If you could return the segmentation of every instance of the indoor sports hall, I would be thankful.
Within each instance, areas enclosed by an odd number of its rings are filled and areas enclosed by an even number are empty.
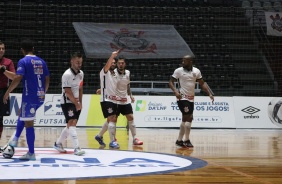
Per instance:
[[[12,158],[8,159],[0,155],[0,183],[14,184],[32,183],[36,184],[53,183],[62,184],[103,183],[186,183],[197,184],[201,183],[264,184],[280,184],[282,180],[282,80],[281,74],[282,42],[282,0],[276,0],[89,0],[1,0],[0,5],[0,42],[5,43],[5,53],[3,57],[11,59],[17,69],[18,62],[23,56],[21,52],[21,41],[26,38],[33,39],[35,54],[45,60],[49,69],[51,81],[44,103],[36,112],[35,129],[35,161],[22,161],[18,159],[28,148],[25,129],[20,136]],[[100,72],[105,65],[112,52],[117,50],[126,58],[126,69],[130,71],[130,88],[135,100],[132,106],[137,138],[143,141],[143,145],[134,145],[132,135],[125,116],[119,115],[116,125],[116,141],[120,144],[120,149],[109,148],[110,138],[108,131],[103,135],[106,146],[102,148],[95,139],[105,121],[100,104],[101,95],[95,93],[100,87]],[[66,125],[60,103],[62,88],[61,76],[70,66],[70,55],[74,52],[83,53],[83,107],[77,125],[77,135],[80,146],[86,153],[81,156],[74,155],[71,138],[62,143],[67,153],[60,153],[52,147]],[[169,81],[175,70],[181,66],[185,55],[193,55],[193,66],[201,71],[202,78],[214,98],[213,103],[198,81],[195,85],[194,111],[190,139],[194,147],[180,147],[176,145],[182,118],[176,98],[169,86]],[[0,126],[0,147],[4,148],[13,135],[17,125],[18,113],[21,107],[23,83],[10,94],[8,107],[9,115],[3,117],[3,122]],[[176,81],[173,86],[178,90],[182,87]]]

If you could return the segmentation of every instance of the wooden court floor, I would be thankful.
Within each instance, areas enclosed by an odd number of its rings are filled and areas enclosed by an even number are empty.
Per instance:
[[[207,161],[208,165],[202,168],[180,172],[175,172],[166,174],[111,178],[105,178],[81,180],[55,180],[15,181],[4,181],[0,183],[7,183],[11,184],[20,183],[45,184],[45,183],[68,184],[97,183],[115,184],[124,183],[187,183],[223,184],[225,183],[240,184],[282,184],[282,130],[242,129],[192,129],[191,136],[191,140],[195,147],[192,150],[188,149],[177,148],[174,144],[178,134],[178,129],[148,129],[138,128],[137,131],[138,138],[144,141],[144,146],[132,146],[132,139],[129,132],[129,137],[125,128],[117,128],[117,135],[118,141],[121,146],[120,150],[129,150],[141,152],[152,152],[183,155],[201,159]],[[36,128],[36,147],[52,147],[56,139],[60,134],[62,128],[46,127],[41,128]],[[91,148],[95,149],[99,147],[93,137],[99,130],[98,128],[79,128],[78,132],[81,148]],[[14,127],[4,127],[0,141],[1,147],[5,144],[14,130]],[[26,147],[25,131],[19,141],[19,147]],[[64,146],[71,148],[71,141],[68,139]],[[108,132],[104,137],[108,144]]]

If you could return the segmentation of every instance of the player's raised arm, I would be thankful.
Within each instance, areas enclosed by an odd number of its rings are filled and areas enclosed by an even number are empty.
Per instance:
[[[107,62],[104,67],[104,73],[107,73],[111,66],[113,61],[120,51],[119,49],[118,51],[116,51],[112,52],[111,56],[110,57],[107,61]]]

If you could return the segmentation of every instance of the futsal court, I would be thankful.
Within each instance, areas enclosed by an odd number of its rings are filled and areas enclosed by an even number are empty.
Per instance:
[[[192,168],[181,169],[181,171],[162,172],[150,173],[152,169],[158,166],[151,167],[148,162],[144,173],[131,175],[113,176],[112,169],[108,167],[108,176],[95,177],[95,172],[98,173],[99,167],[89,168],[93,172],[92,176],[82,178],[78,175],[76,179],[72,178],[56,179],[60,174],[60,166],[52,168],[52,172],[57,169],[56,174],[52,175],[47,179],[12,180],[0,180],[1,183],[89,183],[169,183],[173,182],[178,183],[237,183],[270,184],[277,184],[281,183],[282,155],[281,130],[264,129],[192,129],[191,134],[191,140],[194,145],[194,149],[177,148],[174,143],[178,134],[178,129],[157,129],[137,128],[137,137],[144,141],[144,146],[133,146],[131,137],[125,128],[117,128],[117,138],[120,145],[120,150],[112,150],[107,146],[104,150],[99,149],[99,145],[94,137],[98,132],[99,128],[78,128],[78,135],[81,147],[88,153],[87,157],[99,158],[101,164],[103,164],[103,159],[110,160],[123,151],[129,151],[128,157],[134,157],[134,153],[153,153],[176,156],[176,161],[179,157],[189,158],[196,166]],[[48,157],[52,158],[58,154],[52,147],[56,139],[60,134],[62,127],[38,127],[36,130],[36,139],[35,143],[37,152],[37,159],[42,154],[42,150],[48,150],[44,157]],[[83,168],[77,165],[73,160],[79,159],[81,163],[81,158],[72,154],[72,143],[68,139],[64,144],[69,153],[65,157],[68,160],[63,163],[68,165],[69,172],[74,168],[78,174]],[[14,157],[16,158],[27,150],[25,135],[25,130],[20,137],[18,147]],[[6,144],[14,130],[14,127],[5,127],[1,135],[0,145]],[[5,159],[1,158],[1,178],[3,178],[7,169],[17,170],[20,166],[7,168],[7,164]],[[126,165],[119,168],[117,172],[127,169],[133,170],[137,167]],[[159,156],[147,156],[142,157],[156,160],[160,159]],[[108,133],[107,131],[104,137],[107,144],[109,143]],[[49,169],[48,163],[44,163],[41,158],[42,165]],[[14,175],[21,176],[23,173],[12,172]],[[32,161],[24,163],[27,168],[30,163],[32,166]],[[166,162],[175,162],[173,158]],[[197,168],[197,164],[202,164],[201,168]],[[59,158],[65,158],[61,153]],[[124,152],[123,156],[127,157],[126,152]],[[106,152],[112,152],[110,155]]]

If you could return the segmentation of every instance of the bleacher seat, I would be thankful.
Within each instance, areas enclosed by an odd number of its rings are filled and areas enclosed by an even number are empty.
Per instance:
[[[250,1],[246,0],[245,0],[243,1],[242,2],[242,8],[246,9],[250,9],[251,8],[251,4]]]
[[[19,40],[15,38],[6,38],[3,42],[5,43],[5,47],[8,49],[13,49],[17,50],[20,49],[19,46]]]
[[[5,23],[6,30],[7,29],[13,28],[11,29],[15,28],[19,28],[20,26],[20,21],[16,20],[6,20]]]
[[[196,56],[195,63],[212,87],[219,91],[223,86],[227,94],[230,89],[224,81],[231,84],[232,88],[236,88],[237,91],[244,90],[242,80],[246,78],[251,65],[253,60],[249,60],[250,57],[256,57],[258,64],[263,62],[258,56],[258,48],[256,44],[254,36],[255,32],[249,25],[249,18],[253,18],[253,9],[259,10],[259,16],[264,17],[264,10],[270,11],[272,6],[278,12],[281,8],[281,1],[267,0],[188,0],[149,0],[145,1],[141,0],[123,0],[119,2],[112,0],[107,2],[102,0],[92,1],[88,0],[84,1],[72,0],[68,1],[38,0],[36,2],[28,1],[22,1],[24,5],[20,14],[22,19],[19,19],[19,1],[10,1],[0,2],[0,7],[6,7],[0,9],[0,24],[6,25],[0,29],[0,40],[7,40],[7,46],[15,50],[17,44],[12,44],[12,39],[18,40],[22,36],[34,35],[38,55],[48,60],[52,69],[54,64],[59,60],[60,71],[67,68],[69,64],[69,53],[78,50],[83,50],[82,45],[72,26],[72,22],[77,21],[109,22],[143,24],[172,24],[178,32],[188,44]],[[146,61],[148,60],[128,61],[127,66],[131,73],[131,80],[149,80],[168,81],[169,77],[182,61],[178,59]],[[85,59],[84,66],[85,73],[93,73],[98,75],[106,60],[97,60]],[[92,81],[88,79],[92,76],[86,75],[86,82],[87,90],[93,90],[91,86],[99,84],[99,77],[95,76],[97,81]],[[263,71],[261,65],[254,64],[255,69],[251,70],[254,74],[263,73],[262,77],[268,77],[266,71]],[[157,87],[167,87],[167,84],[161,84]],[[143,87],[147,85],[133,84],[139,87]],[[245,66],[243,62],[249,62],[249,66]],[[252,82],[250,80],[246,83],[251,86]]]
[[[28,11],[22,11],[20,12],[20,16],[22,21],[28,21],[26,20],[33,21],[37,18],[37,14],[35,10],[30,10]]]
[[[279,11],[281,11],[282,7],[282,2],[277,2],[279,1],[275,2],[274,1],[273,6],[274,10]]]
[[[257,1],[253,1],[252,6],[253,9],[262,9],[261,2]]]
[[[272,9],[272,5],[271,2],[267,1],[264,1],[263,4],[263,9],[267,11],[271,9]]]

